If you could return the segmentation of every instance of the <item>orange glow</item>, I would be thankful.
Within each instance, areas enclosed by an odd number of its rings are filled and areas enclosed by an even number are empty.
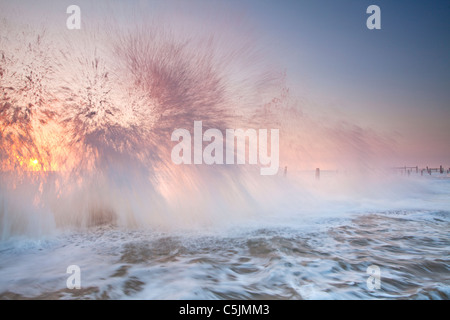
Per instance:
[[[40,169],[39,161],[36,159],[30,159],[29,163],[29,167],[31,171],[39,171]]]

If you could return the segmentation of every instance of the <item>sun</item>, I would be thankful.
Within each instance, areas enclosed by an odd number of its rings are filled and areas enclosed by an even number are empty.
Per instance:
[[[39,161],[36,159],[30,159],[29,162],[29,167],[30,167],[32,171],[36,171],[40,170]]]

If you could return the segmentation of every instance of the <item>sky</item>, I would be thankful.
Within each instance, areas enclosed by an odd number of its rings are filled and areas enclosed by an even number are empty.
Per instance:
[[[450,1],[354,1],[344,0],[336,1],[321,0],[317,1],[233,1],[243,4],[264,35],[265,41],[271,42],[274,57],[284,62],[291,88],[307,99],[307,103],[319,112],[342,112],[353,121],[396,137],[405,160],[428,162],[450,161]],[[381,30],[369,30],[366,26],[366,8],[373,3],[381,8]]]
[[[184,21],[195,21],[201,29],[203,23],[220,21],[231,28],[236,21],[253,33],[264,53],[275,66],[285,71],[290,92],[298,97],[307,111],[320,116],[339,117],[394,138],[397,142],[398,151],[402,156],[396,165],[450,165],[450,1],[358,0],[221,0],[125,1],[111,0],[105,6],[116,12],[129,9],[145,17],[169,16],[181,26]],[[23,17],[30,20],[51,19],[65,19],[68,15],[63,11],[69,4],[78,4],[83,9],[90,6],[89,1],[15,1],[11,4],[2,0],[0,6],[4,7],[25,8],[33,16]],[[366,28],[367,7],[374,4],[381,8],[381,30],[370,30]],[[129,23],[125,17],[121,23]],[[97,14],[106,14],[107,10]]]

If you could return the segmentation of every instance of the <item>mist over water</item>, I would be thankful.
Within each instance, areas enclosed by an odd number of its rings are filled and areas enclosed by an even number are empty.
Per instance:
[[[177,166],[172,163],[170,153],[174,144],[169,138],[175,129],[182,128],[192,131],[194,121],[203,121],[203,129],[252,128],[279,129],[281,133],[280,144],[280,177],[285,166],[289,166],[289,175],[323,159],[335,163],[335,167],[348,168],[354,172],[383,169],[379,161],[381,152],[389,149],[389,144],[374,133],[338,120],[321,122],[308,116],[289,91],[282,72],[272,69],[250,35],[236,33],[233,42],[224,43],[221,31],[214,29],[189,35],[159,20],[123,27],[112,24],[113,17],[90,24],[80,33],[56,29],[51,25],[37,28],[19,23],[10,16],[2,20],[1,115],[2,215],[1,239],[16,235],[40,236],[65,228],[81,228],[102,224],[130,227],[144,226],[169,228],[173,225],[204,225],[234,215],[238,217],[258,216],[267,199],[293,188],[299,193],[309,192],[304,186],[282,185],[276,179],[257,177],[253,166]],[[102,23],[108,27],[99,29]]]
[[[43,298],[48,299],[310,299],[449,299],[449,248],[448,231],[450,224],[448,207],[449,203],[450,180],[433,177],[410,187],[408,195],[389,195],[379,189],[361,190],[358,197],[345,195],[346,191],[329,196],[311,192],[300,194],[273,194],[271,198],[259,203],[266,206],[246,216],[217,208],[199,228],[201,217],[192,214],[183,221],[183,229],[145,228],[124,228],[106,225],[34,239],[11,239],[0,244],[0,298],[5,299]],[[66,267],[72,264],[80,266],[82,273],[82,290],[70,290],[66,288]],[[381,268],[381,290],[368,290],[366,283],[368,276],[366,268],[374,264]],[[335,177],[324,176],[320,183],[333,183]]]
[[[283,71],[272,68],[250,34],[235,32],[232,42],[223,40],[220,29],[187,34],[159,20],[122,27],[105,22],[108,28],[92,28],[74,35],[66,30],[56,32],[52,26],[36,28],[19,23],[10,15],[1,20],[0,57],[0,293],[0,298],[283,298],[449,298],[448,270],[449,180],[445,175],[426,177],[397,175],[388,170],[395,158],[395,140],[341,119],[317,119],[308,114],[308,107],[300,104],[290,91]],[[203,129],[252,128],[280,129],[280,170],[276,176],[260,176],[259,165],[174,165],[171,160],[171,134],[177,127],[193,131],[194,121],[203,121]],[[371,264],[378,264],[387,271],[386,292],[370,293],[365,288],[365,269]],[[72,264],[80,265],[83,272],[83,289],[75,292],[65,289],[66,267]],[[322,167],[321,180],[315,180],[313,170]]]

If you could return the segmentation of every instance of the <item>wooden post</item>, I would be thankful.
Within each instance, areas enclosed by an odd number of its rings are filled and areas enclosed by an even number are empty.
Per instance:
[[[287,175],[287,166],[285,166],[284,171],[284,177],[288,176]]]
[[[444,172],[443,166],[441,164],[440,166],[440,174],[443,174]]]
[[[416,175],[418,172],[418,166],[416,166]]]
[[[320,168],[316,168],[315,175],[316,180],[319,180],[320,178]]]

